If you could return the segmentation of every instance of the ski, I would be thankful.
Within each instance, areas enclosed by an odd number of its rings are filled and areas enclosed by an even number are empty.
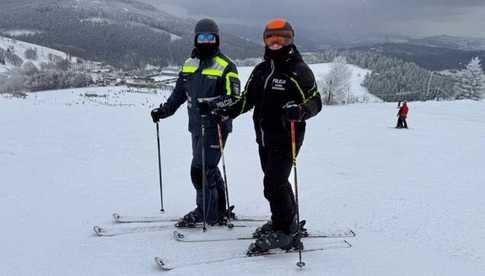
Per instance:
[[[123,216],[117,213],[113,213],[113,218],[115,223],[141,223],[162,222],[176,222],[178,218],[172,217],[152,216]]]
[[[177,222],[181,217],[175,217],[161,216],[163,215],[157,216],[125,216],[118,213],[114,213],[113,218],[115,223],[142,223],[165,222]],[[236,222],[238,221],[243,222],[264,222],[270,219],[265,217],[251,216],[236,216],[238,218],[230,220]]]
[[[96,235],[102,237],[109,237],[127,234],[135,233],[148,232],[152,232],[165,230],[174,227],[173,225],[159,225],[155,226],[151,225],[153,226],[141,226],[125,228],[106,227],[100,226],[94,226],[93,229]]]
[[[254,238],[250,235],[244,235],[222,236],[215,236],[211,233],[203,236],[187,234],[182,232],[178,230],[173,231],[173,236],[176,241],[185,242],[219,242],[241,240],[253,240]],[[303,238],[315,239],[316,238],[326,238],[330,239],[335,238],[349,238],[357,236],[354,231],[349,229],[345,231],[339,232],[318,232],[320,231],[305,233],[303,234]]]
[[[165,258],[159,257],[155,257],[155,261],[159,268],[163,271],[170,271],[179,268],[189,267],[193,266],[211,264],[246,258],[252,258],[268,256],[289,254],[294,253],[298,253],[298,250],[285,251],[281,250],[275,250],[262,253],[251,254],[250,256],[247,254],[239,254],[235,256],[232,256],[192,262],[185,263],[178,265],[172,265],[167,262]],[[352,246],[348,241],[344,240],[339,240],[326,244],[325,246],[305,249],[302,250],[302,252],[307,253],[323,251],[334,249],[351,248]]]
[[[96,235],[102,237],[110,237],[128,234],[147,232],[153,232],[166,230],[175,228],[175,226],[171,224],[167,224],[165,225],[152,225],[146,226],[124,227],[114,227],[94,226],[93,229]],[[203,227],[202,223],[197,225],[193,227],[182,228],[187,230],[194,229],[202,229]],[[233,224],[233,227],[238,228],[249,227],[248,225],[240,224]],[[207,226],[208,229],[213,228],[222,228],[222,227],[226,228],[226,226]]]

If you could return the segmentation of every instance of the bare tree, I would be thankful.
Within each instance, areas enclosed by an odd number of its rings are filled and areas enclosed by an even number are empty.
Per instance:
[[[350,98],[350,90],[351,84],[350,80],[352,75],[352,71],[347,64],[345,57],[341,57],[339,56],[334,59],[331,70],[323,79],[319,85],[322,90],[323,99],[326,104],[345,104],[349,102]]]
[[[13,94],[19,92],[23,92],[25,89],[24,83],[25,81],[25,77],[22,72],[18,71],[14,71],[16,72],[12,72],[12,74],[0,83],[0,93],[9,93]]]

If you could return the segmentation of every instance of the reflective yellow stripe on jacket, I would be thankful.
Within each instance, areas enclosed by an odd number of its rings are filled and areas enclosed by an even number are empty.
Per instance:
[[[210,76],[222,77],[226,68],[230,64],[225,60],[219,56],[213,57],[213,64],[209,67],[202,70],[202,74]],[[182,73],[191,74],[195,73],[198,69],[200,65],[200,60],[195,58],[190,58],[185,61],[181,71]],[[238,74],[234,72],[230,72],[226,74],[226,95],[232,95],[231,83],[230,78],[234,78],[239,79]]]
[[[224,71],[228,65],[228,62],[217,56],[213,58],[214,63],[210,67],[203,70],[202,73],[204,75],[209,75],[213,76],[222,77]]]
[[[315,83],[313,87],[306,93],[310,94],[310,96],[308,98],[305,94],[305,93],[299,84],[297,80],[291,77],[290,78],[290,79],[296,86],[302,98],[303,103],[304,103],[310,98],[318,94],[319,93]]]
[[[213,58],[213,64],[209,67],[202,70],[202,74],[204,75],[208,75],[213,76],[222,77],[225,69],[229,65],[228,62],[221,58],[217,56]],[[182,73],[186,73],[190,74],[195,73],[198,69],[200,65],[200,60],[195,58],[190,58],[185,61],[185,62],[182,68]]]
[[[182,73],[184,73],[191,74],[196,72],[199,66],[200,61],[197,59],[190,58],[186,60],[182,68]]]
[[[230,72],[226,74],[226,93],[229,97],[232,93],[230,77],[231,78],[239,79],[239,75],[234,72]]]

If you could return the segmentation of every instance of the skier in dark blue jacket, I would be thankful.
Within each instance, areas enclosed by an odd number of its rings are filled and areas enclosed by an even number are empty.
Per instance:
[[[191,57],[186,60],[180,72],[175,88],[165,104],[161,104],[159,108],[152,110],[151,115],[155,122],[173,115],[182,104],[187,102],[189,121],[189,130],[192,136],[192,147],[193,157],[191,165],[191,178],[196,191],[196,208],[187,214],[177,222],[176,227],[192,227],[204,220],[204,201],[205,203],[205,221],[209,224],[225,224],[227,214],[231,212],[226,209],[226,199],[224,182],[217,166],[221,156],[218,132],[218,123],[221,129],[223,145],[232,129],[232,119],[221,122],[216,121],[208,112],[206,103],[217,104],[222,104],[230,102],[239,98],[240,90],[240,82],[236,66],[232,61],[221,53],[219,47],[220,41],[219,28],[213,20],[203,19],[196,24],[195,31],[194,47]],[[204,190],[202,150],[205,150],[206,186]],[[202,127],[204,126],[205,140],[202,136]],[[205,199],[202,193],[205,189]]]

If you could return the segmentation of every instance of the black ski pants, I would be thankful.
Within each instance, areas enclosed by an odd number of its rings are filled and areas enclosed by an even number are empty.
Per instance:
[[[408,128],[406,118],[405,116],[399,116],[398,119],[397,126],[395,127],[400,128]]]
[[[264,196],[269,201],[271,213],[272,213],[271,219],[275,230],[280,230],[288,233],[290,230],[290,225],[294,222],[296,213],[295,197],[291,185],[288,180],[292,167],[292,157],[291,144],[287,144],[285,145],[259,145],[259,152],[262,169],[264,173]],[[303,141],[299,139],[297,143],[297,153],[299,150]]]

